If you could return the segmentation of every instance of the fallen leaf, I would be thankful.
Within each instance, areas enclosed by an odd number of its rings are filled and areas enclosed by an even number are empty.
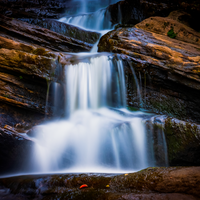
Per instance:
[[[87,184],[84,184],[80,186],[80,189],[85,188],[89,187],[88,186]]]

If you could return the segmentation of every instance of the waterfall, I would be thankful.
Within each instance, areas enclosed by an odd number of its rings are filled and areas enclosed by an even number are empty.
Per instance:
[[[148,149],[146,144],[147,138],[146,132],[143,121],[143,112],[130,112],[126,109],[126,96],[125,79],[122,61],[111,58],[102,55],[95,57],[91,57],[88,62],[83,62],[73,65],[72,64],[65,67],[66,87],[66,118],[49,123],[45,125],[38,126],[38,131],[36,139],[35,154],[36,158],[34,162],[36,171],[44,172],[59,171],[86,171],[95,172],[100,171],[104,172],[113,171],[135,171],[150,166],[149,157]],[[55,86],[55,103],[59,101],[56,97],[59,92],[59,87],[57,83]]]
[[[34,138],[35,146],[33,153],[33,158],[32,171],[41,173],[54,172],[119,172],[136,171],[151,166],[156,166],[158,162],[155,158],[154,152],[153,129],[146,127],[145,122],[153,116],[139,111],[131,112],[126,109],[127,95],[123,61],[109,53],[109,55],[89,53],[90,54],[78,54],[77,58],[83,56],[76,64],[67,65],[62,73],[63,80],[58,83],[52,83],[54,96],[53,101],[53,106],[54,120],[51,121],[37,127],[37,133]],[[88,7],[83,6],[83,10],[78,15],[65,17],[59,21],[90,29],[101,31],[112,28],[108,11],[105,9],[100,9],[93,13],[83,14],[88,11]],[[133,68],[131,66],[136,86],[140,104],[141,100],[140,82],[137,78]],[[164,136],[159,134],[159,141],[163,144],[165,144]],[[87,1],[80,1],[85,5]],[[167,152],[164,148],[163,152]],[[166,161],[166,154],[164,158]]]

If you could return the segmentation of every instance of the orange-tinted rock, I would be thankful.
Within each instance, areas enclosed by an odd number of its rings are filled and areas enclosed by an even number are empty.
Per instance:
[[[137,28],[156,33],[163,35],[168,35],[169,31],[173,31],[177,40],[180,40],[185,42],[192,43],[198,45],[200,45],[200,33],[199,33],[181,22],[181,21],[178,19],[187,14],[183,13],[180,13],[182,12],[175,11],[170,14],[169,17],[164,18],[162,17],[151,17],[143,21],[135,26]]]
[[[200,101],[198,97],[200,86],[200,50],[198,44],[193,44],[174,39],[167,36],[133,27],[131,28],[119,28],[108,33],[101,38],[98,46],[100,52],[105,51],[122,54],[119,56],[124,60],[125,71],[128,83],[127,82],[128,97],[127,101],[130,106],[141,107],[141,106],[146,109],[151,109],[153,112],[165,114],[181,119],[187,120],[189,119],[200,123],[200,111],[199,107]],[[141,90],[142,105],[138,101],[137,93],[134,90],[131,66],[133,67],[138,78],[140,77],[142,89]]]

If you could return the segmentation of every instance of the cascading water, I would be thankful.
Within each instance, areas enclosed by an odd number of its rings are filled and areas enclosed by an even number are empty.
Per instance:
[[[126,92],[122,61],[120,60],[116,61],[106,56],[95,57],[90,59],[89,63],[85,63],[81,62],[75,65],[66,66],[66,110],[67,120],[56,121],[48,124],[40,126],[37,136],[37,141],[35,150],[36,160],[36,170],[46,172],[63,170],[66,171],[105,171],[136,170],[150,166],[153,162],[152,157],[148,152],[146,141],[146,135],[141,112],[132,113],[126,110]]]
[[[126,109],[126,89],[125,78],[122,61],[107,55],[98,54],[90,56],[92,57],[87,61],[65,66],[65,78],[62,83],[64,91],[60,92],[62,90],[60,83],[54,83],[54,101],[55,113],[58,109],[64,118],[56,119],[52,122],[37,127],[37,133],[35,138],[34,163],[32,170],[38,172],[56,172],[60,171],[65,172],[114,172],[133,171],[156,165],[156,161],[152,149],[153,142],[148,140],[148,135],[144,123],[145,119],[149,115],[141,112],[131,112]],[[110,14],[105,10],[100,10],[95,13],[60,19],[61,21],[86,28],[101,30],[111,28],[111,24],[105,16]],[[64,101],[60,106],[61,94]]]
[[[112,28],[112,24],[110,21],[110,13],[105,9],[101,9],[93,13],[87,14],[83,14],[75,16],[68,17],[64,17],[59,20],[60,21],[65,23],[70,24],[77,26],[81,28],[84,28],[98,31],[106,29],[110,29]]]

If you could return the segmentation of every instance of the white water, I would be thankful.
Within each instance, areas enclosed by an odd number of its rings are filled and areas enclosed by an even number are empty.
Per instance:
[[[144,113],[140,112],[130,112],[126,109],[126,89],[123,68],[123,64],[121,60],[114,60],[106,56],[92,57],[87,63],[81,62],[79,64],[66,66],[66,101],[65,116],[69,117],[66,119],[58,120],[44,125],[38,126],[38,131],[36,139],[34,169],[34,171],[43,172],[61,171],[64,172],[84,172],[89,170],[91,172],[111,172],[134,171],[151,166],[155,166],[155,162],[153,153],[149,152],[149,148],[147,144],[147,136],[143,120]],[[60,98],[56,89],[55,91],[55,102],[57,102],[56,97]]]
[[[101,9],[93,13],[87,14],[83,14],[74,16],[66,17],[61,18],[59,21],[69,24],[71,24],[77,26],[81,28],[92,30],[101,31],[99,30],[110,29],[108,30],[112,29],[112,24],[110,20],[110,16],[109,12],[105,9]]]
[[[54,82],[54,111],[58,110],[62,108],[64,114],[64,118],[55,120],[52,122],[38,126],[38,131],[35,139],[36,143],[34,151],[34,162],[32,171],[41,173],[58,172],[117,172],[134,171],[151,166],[155,166],[155,161],[153,152],[148,150],[152,148],[153,142],[147,142],[148,138],[144,124],[144,113],[140,112],[129,112],[126,108],[126,91],[125,78],[122,60],[115,60],[111,57],[99,54],[91,56],[88,62],[80,62],[74,65],[65,66],[64,92],[61,94],[65,101],[63,105],[59,105],[60,99],[60,84]],[[109,19],[109,14],[104,10],[100,9],[94,13],[81,15],[73,17],[62,18],[61,21],[89,29],[98,30],[110,29],[112,27]],[[88,10],[83,6],[82,12]]]

